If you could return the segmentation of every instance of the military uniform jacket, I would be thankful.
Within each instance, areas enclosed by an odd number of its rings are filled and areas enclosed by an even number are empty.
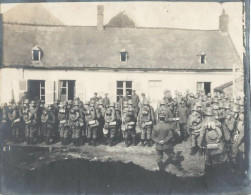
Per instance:
[[[182,124],[186,124],[189,116],[189,109],[187,107],[183,107],[179,106],[177,110],[177,114],[179,118],[179,123]]]
[[[46,125],[48,127],[53,128],[55,124],[55,119],[56,121],[54,113],[51,111],[46,111],[48,112],[43,112],[41,116],[41,120],[42,124]]]
[[[171,125],[166,123],[162,121],[161,121],[156,125],[154,126],[152,136],[153,141],[155,142],[156,150],[165,150],[173,146],[171,142],[173,138],[173,130]],[[162,145],[158,143],[162,140],[164,141],[164,144]]]

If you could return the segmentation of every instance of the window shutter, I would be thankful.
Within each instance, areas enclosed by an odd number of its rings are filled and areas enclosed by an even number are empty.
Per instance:
[[[54,102],[54,81],[45,81],[45,100],[46,104],[53,104]]]
[[[116,88],[116,81],[115,80],[113,81],[108,83],[108,87],[107,88],[109,91],[106,92],[109,94],[108,96],[110,100],[110,102],[116,102],[117,89]]]
[[[20,80],[19,83],[19,100],[20,100],[24,97],[24,93],[28,91],[27,80]]]
[[[85,85],[83,81],[81,81],[77,80],[76,83],[76,97],[79,97],[81,101],[86,101],[86,97],[84,96],[86,96]]]

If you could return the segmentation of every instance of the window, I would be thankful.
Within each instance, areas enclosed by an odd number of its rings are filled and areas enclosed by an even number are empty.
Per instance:
[[[43,80],[28,80],[28,93],[29,97],[33,100],[45,100],[45,81]]]
[[[63,81],[59,81],[59,97],[60,101],[63,101],[74,100],[75,92],[75,81],[71,80],[61,80]]]
[[[123,95],[121,96],[125,96],[128,91],[129,95],[129,98],[131,98],[132,92],[132,81],[117,81],[117,101],[118,101],[120,96]]]
[[[120,60],[121,62],[125,62],[128,61],[128,52],[126,52],[123,48],[120,53]]]
[[[200,59],[200,64],[205,64],[206,62],[206,54],[202,51],[200,55],[199,54],[200,58],[199,61]]]
[[[35,46],[32,50],[32,60],[35,61],[40,61],[41,60],[41,56],[42,52],[40,48],[36,47]]]
[[[197,82],[197,92],[200,93],[202,91],[204,91],[206,95],[209,93],[211,93],[211,82]]]

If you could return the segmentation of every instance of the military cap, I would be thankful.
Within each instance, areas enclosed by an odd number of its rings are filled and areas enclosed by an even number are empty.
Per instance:
[[[207,116],[213,116],[213,112],[212,108],[208,107],[206,107],[204,114]]]
[[[27,99],[25,99],[24,104],[29,104],[29,100]]]
[[[74,106],[79,106],[79,101],[77,100],[74,101]]]
[[[236,113],[240,112],[240,108],[239,105],[235,104],[234,103],[232,110],[232,111]]]
[[[97,92],[94,92],[94,95],[97,95]]]

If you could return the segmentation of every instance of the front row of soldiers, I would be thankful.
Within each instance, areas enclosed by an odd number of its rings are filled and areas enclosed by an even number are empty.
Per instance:
[[[34,101],[29,102],[27,98],[19,108],[13,101],[9,102],[9,105],[3,107],[1,116],[3,130],[10,129],[13,142],[22,142],[24,137],[28,145],[45,141],[48,145],[60,139],[62,145],[68,144],[72,141],[74,145],[82,145],[85,141],[90,145],[96,146],[98,143],[102,142],[111,146],[115,144],[122,136],[127,147],[131,144],[136,145],[136,125],[142,129],[141,139],[142,137],[141,146],[146,145],[151,146],[151,137],[152,127],[154,124],[154,115],[152,107],[150,106],[148,102],[144,102],[138,114],[133,107],[131,100],[125,101],[122,106],[120,103],[112,103],[105,107],[101,100],[97,102],[93,101],[88,101],[84,104],[77,98],[72,104],[68,102],[63,102],[53,105],[45,105],[43,101],[38,104]]]

